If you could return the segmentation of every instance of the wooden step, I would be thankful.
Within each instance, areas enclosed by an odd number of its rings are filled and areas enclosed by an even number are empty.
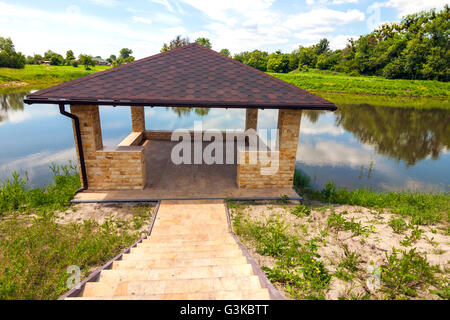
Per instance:
[[[194,293],[184,293],[162,294],[142,296],[103,296],[66,298],[66,300],[270,300],[270,295],[268,289],[258,289],[254,290],[221,291]]]
[[[235,250],[239,249],[239,247],[236,243],[234,244],[230,244],[208,245],[199,245],[191,246],[187,245],[169,246],[144,246],[140,244],[136,247],[130,249],[130,254],[137,253],[156,253],[179,252],[184,252],[207,251],[212,251],[223,252]]]
[[[114,282],[118,283],[124,281],[151,280],[162,280],[185,279],[211,278],[240,276],[254,276],[252,266],[248,264],[239,264],[237,265],[205,266],[197,267],[171,268],[141,269],[130,270],[122,269],[103,270],[100,275],[98,282],[109,283]]]
[[[126,260],[114,261],[113,264],[112,269],[122,269],[126,270],[139,269],[165,268],[182,267],[214,266],[236,264],[248,264],[247,260],[243,255],[238,257],[220,257],[210,258],[212,257],[204,258],[186,258],[184,257],[176,259],[148,259],[141,261],[137,260]]]
[[[217,227],[212,225],[194,225],[189,227],[183,226],[177,226],[169,225],[163,226],[155,224],[152,232],[152,236],[165,234],[166,235],[188,235],[204,233],[212,236],[214,235],[219,237],[224,235],[228,233],[226,229],[221,226]]]
[[[226,232],[214,234],[210,234],[202,232],[195,234],[162,234],[164,233],[155,234],[156,230],[154,229],[151,235],[148,239],[152,241],[159,241],[167,243],[173,242],[196,241],[204,241],[217,240],[233,238],[230,232]]]
[[[166,241],[156,240],[149,237],[139,244],[140,247],[173,247],[186,246],[184,247],[203,245],[207,246],[212,245],[236,244],[236,241],[231,237],[218,240],[195,241],[182,241],[184,240],[176,241],[176,238],[172,241]]]
[[[138,249],[129,254],[124,254],[122,258],[123,261],[130,260],[136,261],[137,260],[141,261],[159,259],[174,259],[187,258],[185,259],[194,258],[204,258],[227,257],[239,257],[243,256],[242,251],[238,248],[230,249],[226,251],[216,251],[212,250],[200,251],[190,251],[186,252],[182,251],[164,252],[149,252],[144,250],[146,249],[140,250]]]
[[[250,290],[262,289],[258,276],[248,276],[244,277],[233,277],[213,278],[191,279],[169,280],[156,280],[132,281],[122,282],[118,284],[105,283],[101,282],[88,282],[83,291],[82,297],[91,296],[144,296],[162,294],[185,293],[195,293],[219,291],[227,291]]]

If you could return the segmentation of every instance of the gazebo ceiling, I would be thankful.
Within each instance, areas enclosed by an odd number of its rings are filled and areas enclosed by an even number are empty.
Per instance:
[[[46,104],[75,104],[145,106],[185,106],[225,108],[270,108],[335,110],[336,106],[332,103],[311,93],[239,62],[198,44],[191,44],[186,46],[149,57],[115,68],[110,69],[39,91],[27,96],[25,102],[29,104],[37,103]]]

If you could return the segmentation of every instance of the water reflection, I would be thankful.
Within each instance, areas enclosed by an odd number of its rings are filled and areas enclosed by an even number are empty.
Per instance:
[[[0,94],[0,123],[8,119],[8,112],[15,111],[21,111],[24,109],[24,105],[23,101],[24,97],[29,93],[27,92],[19,92],[21,93]]]
[[[297,160],[298,166],[312,177],[317,187],[321,187],[329,180],[334,180],[339,186],[352,187],[368,186],[383,190],[417,189],[422,190],[432,189],[449,190],[450,178],[446,172],[450,172],[450,156],[448,152],[450,141],[450,112],[440,109],[421,109],[388,107],[366,104],[352,104],[345,101],[338,104],[339,110],[333,113],[324,111],[305,111],[302,120]],[[28,171],[31,183],[42,185],[49,182],[51,177],[48,165],[52,162],[65,162],[76,159],[71,121],[59,114],[57,106],[36,105],[30,106],[22,104],[27,92],[0,95],[0,179],[7,177],[11,170]],[[203,129],[243,129],[245,125],[245,109],[232,110],[200,108],[161,107],[157,108],[146,108],[147,129],[158,130],[191,129],[195,121],[203,120]],[[129,107],[115,108],[106,106],[100,108],[104,145],[115,145],[129,134],[131,124]],[[277,110],[262,110],[259,114],[258,127],[270,130],[277,127]]]
[[[210,110],[210,108],[202,108],[184,107],[166,107],[166,110],[171,110],[178,115],[179,118],[190,115],[192,112],[193,110],[194,112],[194,113],[200,116],[205,116],[209,114]]]
[[[336,113],[336,125],[342,127],[346,130],[354,134],[360,142],[375,146],[377,153],[385,155],[398,161],[404,161],[407,166],[411,166],[424,159],[430,156],[434,160],[438,159],[443,150],[449,149],[450,141],[450,119],[448,111],[440,109],[424,110],[390,107],[375,106],[359,104],[361,105],[338,105],[339,109]]]

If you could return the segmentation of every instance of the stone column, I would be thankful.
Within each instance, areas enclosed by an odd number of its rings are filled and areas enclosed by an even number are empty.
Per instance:
[[[71,105],[70,109],[72,114],[73,114],[79,118],[81,136],[88,180],[93,171],[89,169],[89,161],[94,158],[95,160],[95,153],[99,150],[103,148],[101,126],[98,106],[94,105]],[[81,168],[80,160],[80,156],[78,153],[78,147],[76,133],[74,123],[73,125],[73,129],[79,168]]]
[[[71,113],[75,115],[79,118],[80,124],[80,128],[83,146],[83,151],[86,153],[91,152],[95,152],[98,150],[103,148],[102,134],[100,121],[99,110],[98,106],[92,105],[71,105]],[[75,127],[74,129],[74,136],[75,134]],[[75,142],[77,141],[75,135]]]
[[[292,185],[295,168],[299,137],[302,111],[300,110],[279,109],[278,126],[280,162],[280,167],[279,174],[285,182],[285,185]]]
[[[145,130],[145,112],[144,107],[131,107],[131,112],[132,128],[132,132],[144,132]]]
[[[253,129],[256,131],[257,131],[258,113],[258,109],[246,109],[246,119],[245,130]]]

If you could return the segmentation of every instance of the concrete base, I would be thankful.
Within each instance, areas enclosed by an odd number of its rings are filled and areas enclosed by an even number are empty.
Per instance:
[[[160,140],[150,140],[145,145],[145,158],[147,174],[147,187],[143,190],[106,191],[94,192],[88,190],[78,194],[72,202],[121,201],[146,201],[169,200],[202,199],[231,199],[242,200],[259,199],[263,200],[278,199],[285,195],[292,199],[302,199],[292,188],[257,189],[239,189],[236,181],[237,165],[216,164],[210,165],[203,164],[199,165],[191,164],[174,165],[171,159],[171,151],[176,142]],[[203,148],[210,143],[205,142]],[[235,160],[237,151],[235,147]]]

